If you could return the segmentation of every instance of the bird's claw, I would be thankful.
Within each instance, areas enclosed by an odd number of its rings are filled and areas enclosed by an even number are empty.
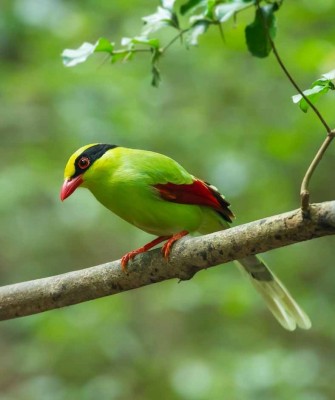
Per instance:
[[[133,258],[139,253],[135,250],[124,255],[121,259],[121,267],[123,272],[126,272],[129,261],[133,259]]]
[[[128,262],[134,258],[138,254],[144,253],[163,241],[167,240],[167,241],[162,248],[162,252],[164,259],[168,260],[172,247],[176,241],[189,233],[188,231],[182,231],[170,237],[168,236],[162,236],[158,237],[152,241],[143,246],[124,255],[121,259],[121,266],[124,273],[127,269]]]
[[[162,254],[165,259],[168,260],[172,249],[172,247],[176,241],[177,241],[188,234],[189,232],[185,230],[184,230],[172,236],[163,246],[161,252],[162,250]]]
[[[172,243],[170,240],[164,244],[161,249],[161,252],[164,258],[164,259],[168,261],[171,250],[174,243],[174,240]]]

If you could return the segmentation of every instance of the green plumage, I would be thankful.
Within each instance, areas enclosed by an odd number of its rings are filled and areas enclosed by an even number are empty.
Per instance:
[[[196,233],[205,234],[224,229],[229,227],[228,223],[233,215],[227,203],[216,189],[192,176],[179,164],[170,158],[154,152],[124,148],[107,145],[94,144],[82,147],[71,156],[65,169],[65,180],[61,194],[62,201],[80,185],[90,190],[99,202],[124,220],[149,233],[165,238],[181,233]],[[285,329],[293,330],[298,326],[304,329],[310,328],[311,323],[308,317],[295,301],[281,282],[258,257],[252,256],[238,261],[239,268],[251,281],[253,285],[263,298],[271,312]],[[126,262],[137,254],[150,248],[150,244],[126,255]],[[192,193],[194,183],[196,187],[196,193]],[[158,191],[157,186],[164,189]]]
[[[130,149],[119,147],[105,153],[100,159],[96,160],[94,164],[85,174],[85,180],[83,185],[91,191],[98,201],[114,213],[128,222],[149,233],[159,236],[172,235],[182,230],[186,230],[190,232],[208,233],[223,229],[228,226],[225,220],[216,212],[210,208],[196,205],[180,204],[163,200],[153,185],[170,183],[177,184],[191,184],[194,179],[182,166],[170,158],[160,154],[148,151]]]

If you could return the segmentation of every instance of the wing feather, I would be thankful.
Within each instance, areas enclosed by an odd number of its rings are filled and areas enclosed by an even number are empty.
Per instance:
[[[157,184],[153,186],[158,190],[160,195],[164,200],[182,204],[190,204],[210,207],[220,214],[226,221],[231,222],[234,217],[233,213],[229,208],[230,204],[216,188],[208,183],[199,179],[195,179],[191,184],[175,184],[173,183]]]

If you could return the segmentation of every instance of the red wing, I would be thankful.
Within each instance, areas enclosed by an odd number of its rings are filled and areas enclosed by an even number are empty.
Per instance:
[[[191,204],[204,206],[208,206],[218,212],[223,218],[229,222],[232,222],[232,218],[234,218],[234,214],[229,208],[230,204],[223,197],[216,188],[203,181],[196,179],[190,184],[176,184],[170,183],[153,185],[159,192],[161,197],[165,200],[182,204]]]

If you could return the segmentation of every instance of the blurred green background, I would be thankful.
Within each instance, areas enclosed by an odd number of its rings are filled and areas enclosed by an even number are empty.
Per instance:
[[[74,150],[87,143],[103,142],[163,152],[181,162],[188,170],[218,186],[226,195],[238,217],[237,224],[291,210],[299,206],[299,186],[305,171],[325,135],[323,128],[312,113],[303,114],[289,99],[295,92],[272,57],[263,60],[252,58],[246,51],[243,33],[245,22],[252,18],[248,12],[239,16],[237,26],[230,22],[224,27],[225,44],[213,28],[200,39],[200,46],[187,51],[177,42],[160,63],[164,81],[158,90],[150,86],[149,60],[146,55],[137,55],[133,62],[111,66],[98,56],[75,68],[63,68],[60,55],[64,48],[77,48],[83,41],[95,42],[101,35],[117,42],[124,36],[135,36],[141,29],[141,17],[154,12],[158,2],[71,0],[2,0],[0,7],[0,131],[1,135],[0,204],[0,281],[2,285],[58,274],[120,258],[126,252],[145,243],[151,237],[120,220],[96,202],[89,192],[81,190],[62,204],[59,197],[65,163]],[[335,398],[334,379],[335,340],[334,313],[335,292],[334,239],[329,237],[276,250],[263,256],[282,279],[311,317],[314,327],[309,331],[287,332],[280,327],[251,286],[230,264],[199,273],[189,282],[170,281],[111,297],[30,317],[0,323],[0,400],[131,399],[212,399],[275,399],[322,400]],[[289,69],[303,88],[335,66],[335,4],[330,0],[286,2],[279,12],[277,46]],[[314,177],[311,187],[313,202],[334,199],[333,173],[335,160],[334,149],[330,148]],[[330,124],[334,123],[334,98],[330,95],[320,101],[320,108]],[[167,30],[163,38],[168,41],[174,33]]]

